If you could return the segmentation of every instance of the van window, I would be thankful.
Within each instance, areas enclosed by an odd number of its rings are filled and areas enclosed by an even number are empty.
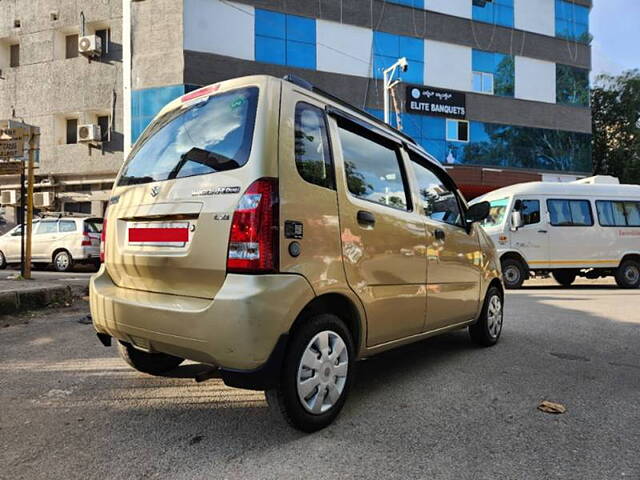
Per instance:
[[[456,196],[432,170],[424,166],[422,162],[416,162],[417,158],[414,154],[410,154],[412,161],[412,165],[417,179],[420,197],[426,216],[434,220],[458,226],[463,226],[461,211]]]
[[[549,211],[551,225],[556,226],[593,226],[593,220],[590,203],[586,200],[573,200],[555,199],[553,200],[547,200],[547,207]]]
[[[35,232],[36,235],[45,234],[58,233],[58,221],[56,220],[54,221],[41,221],[38,228]]]
[[[316,185],[328,188],[334,188],[333,175],[333,168],[328,146],[328,142],[324,112],[320,109],[305,103],[297,103],[295,117],[295,159],[297,170],[306,181]]]
[[[151,124],[136,145],[125,166],[118,186],[140,184],[206,174],[240,168],[248,161],[252,145],[258,97],[258,88],[250,87],[210,96],[167,113]]]
[[[61,220],[59,224],[59,231],[63,233],[73,232],[76,231],[76,225],[75,221],[71,220]]]
[[[482,227],[487,227],[498,226],[502,224],[504,220],[509,200],[508,198],[503,198],[490,201],[490,212],[487,218],[481,222]]]
[[[342,147],[347,185],[349,190],[354,196],[370,201],[401,210],[409,210],[407,191],[400,164],[399,150],[360,135],[344,128],[339,126],[339,133]]]
[[[516,202],[516,209],[520,211],[523,222],[523,225],[527,225],[536,224],[540,222],[540,204],[539,200],[529,200],[523,199]]]
[[[614,226],[618,227],[631,226],[635,227],[640,226],[640,202],[624,201],[602,201],[598,200],[596,203],[596,208],[600,225],[603,226]]]

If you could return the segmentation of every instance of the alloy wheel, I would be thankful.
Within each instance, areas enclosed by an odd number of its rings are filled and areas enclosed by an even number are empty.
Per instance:
[[[501,331],[503,320],[503,313],[502,302],[501,298],[497,295],[493,295],[489,301],[487,312],[487,326],[489,334],[492,338],[497,338]]]

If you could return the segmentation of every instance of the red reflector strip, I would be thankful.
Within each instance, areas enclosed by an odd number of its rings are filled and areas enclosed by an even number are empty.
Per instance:
[[[201,97],[209,95],[216,92],[220,87],[219,83],[215,85],[204,87],[189,93],[181,97],[182,104],[192,100]]]
[[[129,228],[129,242],[132,243],[159,242],[175,242],[186,243],[189,239],[189,232],[188,228]]]

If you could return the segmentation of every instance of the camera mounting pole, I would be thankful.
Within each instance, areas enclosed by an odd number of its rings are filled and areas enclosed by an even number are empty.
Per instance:
[[[400,68],[402,72],[406,72],[408,69],[408,62],[405,56],[396,61],[393,65],[383,71],[384,91],[384,122],[390,125],[390,97],[391,89],[395,87],[401,80],[393,80],[393,79],[398,68]]]

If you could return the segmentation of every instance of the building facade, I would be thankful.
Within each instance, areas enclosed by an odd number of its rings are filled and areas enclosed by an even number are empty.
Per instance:
[[[410,63],[396,90],[392,123],[402,128],[448,168],[469,197],[511,183],[537,179],[570,180],[591,174],[591,115],[589,105],[589,74],[591,62],[589,27],[590,0],[82,0],[4,1],[0,24],[0,117],[18,118],[41,127],[42,137],[36,191],[52,193],[50,209],[102,214],[112,183],[128,149],[165,103],[200,86],[243,75],[263,73],[279,76],[293,73],[381,118],[383,101],[382,71],[402,56]],[[81,35],[99,35],[103,44],[102,54],[91,59],[78,53],[76,46]],[[101,137],[97,142],[78,142],[78,125],[100,125]],[[18,177],[1,176],[0,189],[18,189]]]

